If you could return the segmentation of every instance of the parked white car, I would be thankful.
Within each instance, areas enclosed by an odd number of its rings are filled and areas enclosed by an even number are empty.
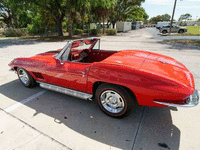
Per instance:
[[[156,28],[159,29],[164,26],[169,26],[170,24],[170,22],[158,22]]]

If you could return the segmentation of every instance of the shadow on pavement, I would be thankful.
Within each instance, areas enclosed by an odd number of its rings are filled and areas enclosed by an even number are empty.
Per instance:
[[[164,148],[173,150],[177,150],[179,149],[180,139],[180,130],[174,125],[173,125],[171,116],[170,111],[177,111],[177,109],[168,107],[164,108],[145,107],[144,115],[143,116],[135,143],[134,148],[133,150],[155,150]]]
[[[53,131],[57,135],[57,140],[64,144],[66,144],[63,142],[77,140],[77,137],[73,137],[67,131],[70,129],[79,136],[91,139],[101,143],[121,149],[130,150],[133,148],[135,150],[139,149],[142,150],[159,150],[163,148],[169,147],[170,149],[177,150],[179,149],[180,135],[179,129],[173,125],[170,110],[170,108],[155,108],[136,106],[129,116],[122,119],[115,119],[104,114],[99,108],[96,103],[79,99],[51,91],[49,91],[44,94],[25,104],[28,108],[34,109],[35,113],[25,116],[26,114],[31,113],[24,110],[22,106],[9,113],[17,113],[17,118],[22,115],[22,120],[30,124],[39,130],[43,132],[40,128],[41,126],[47,130]],[[17,102],[19,102],[28,97],[42,90],[39,86],[32,89],[29,89],[22,86],[19,80],[16,80],[0,86],[0,90],[3,95]],[[39,114],[44,114],[50,117],[51,122],[45,121],[41,119]],[[63,123],[67,128],[61,130],[58,126]],[[47,134],[51,136],[50,132]],[[27,120],[23,120],[24,117]]]
[[[185,50],[200,50],[200,44],[194,44],[180,43],[172,43],[168,41],[160,41],[156,43],[162,44],[168,46],[167,48],[170,49]]]
[[[42,41],[31,39],[27,39],[13,38],[3,38],[1,39],[0,37],[0,48],[4,48],[9,46],[22,45],[30,45],[37,44],[41,42],[45,42],[46,41]]]

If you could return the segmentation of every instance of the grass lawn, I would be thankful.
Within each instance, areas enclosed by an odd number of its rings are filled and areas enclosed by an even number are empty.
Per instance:
[[[200,26],[186,26],[188,30],[187,33],[197,35],[195,34],[200,34]]]
[[[171,34],[171,36],[200,36],[200,26],[181,26],[183,27],[187,27],[188,31],[186,33],[180,34],[176,33],[178,34]]]

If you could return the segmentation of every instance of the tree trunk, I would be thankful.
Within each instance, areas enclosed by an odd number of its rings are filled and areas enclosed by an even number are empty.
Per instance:
[[[10,24],[12,28],[16,28],[15,27],[12,20],[13,20],[11,15],[9,15],[8,20],[9,20],[9,24]]]
[[[115,22],[112,22],[113,30],[115,27]]]
[[[15,26],[16,28],[20,28],[17,18],[14,14],[13,16],[14,22],[15,22]]]
[[[57,30],[58,36],[63,36],[62,22],[62,18],[61,20],[58,16],[57,21]]]
[[[104,22],[104,16],[103,19],[103,35],[105,33]]]
[[[82,24],[83,24],[82,28],[84,31],[84,22],[85,24],[84,19],[81,20],[83,20]]]
[[[69,15],[68,18],[68,29],[69,37],[72,37],[73,33],[72,32],[72,24],[71,15]]]

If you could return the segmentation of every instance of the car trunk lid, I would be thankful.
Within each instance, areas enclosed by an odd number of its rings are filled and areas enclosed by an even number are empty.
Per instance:
[[[170,57],[158,54],[152,53],[146,58],[146,59],[142,65],[141,68],[141,70],[164,77],[175,81],[181,83],[190,87],[194,87],[194,82],[193,77],[189,70],[181,63]]]
[[[120,65],[126,66],[139,69],[144,61],[148,56],[150,53],[150,52],[135,50],[124,50],[119,52],[118,52],[105,59],[102,61],[100,62],[102,63],[106,63]]]

